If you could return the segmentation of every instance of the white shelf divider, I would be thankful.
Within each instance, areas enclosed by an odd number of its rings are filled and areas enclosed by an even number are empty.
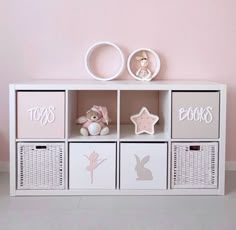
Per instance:
[[[121,114],[120,105],[121,101],[120,96],[120,90],[117,90],[117,138],[120,139],[120,119],[121,115],[120,112]]]
[[[60,139],[54,138],[56,139],[52,138],[46,138],[48,139],[44,138],[46,139],[42,138],[33,139],[25,138],[18,138],[17,137],[16,142],[64,142],[68,139],[62,138],[64,139]]]
[[[172,114],[172,92],[170,89],[168,92],[168,103],[167,108],[168,108],[166,112],[168,112],[169,115],[168,116],[167,127],[168,125],[168,137],[171,138],[171,130]],[[168,166],[167,164],[167,188],[168,190],[171,189],[171,141],[168,142],[167,162]]]
[[[68,190],[69,186],[69,148],[68,143],[69,125],[68,121],[69,111],[69,92],[67,89],[65,92],[65,124],[65,146],[64,144],[65,152],[64,161],[65,167],[64,171],[65,181],[65,190]]]
[[[120,99],[121,101],[120,94],[120,90],[117,90],[117,137],[118,139],[116,149],[117,147],[116,156],[116,189],[119,189],[120,187],[120,141],[119,143],[120,135],[120,129],[121,131],[120,122],[121,111],[120,108]]]
[[[16,168],[16,140],[15,142],[16,136],[16,94],[15,87],[14,85],[10,85],[9,88],[9,105],[10,125],[10,194],[11,196],[15,196],[16,194],[17,185],[16,184],[17,179]]]

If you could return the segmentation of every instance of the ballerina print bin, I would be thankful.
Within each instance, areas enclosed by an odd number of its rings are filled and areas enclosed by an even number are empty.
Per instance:
[[[70,143],[69,158],[70,169],[69,174],[69,188],[72,189],[115,189],[116,163],[116,143],[84,143]]]

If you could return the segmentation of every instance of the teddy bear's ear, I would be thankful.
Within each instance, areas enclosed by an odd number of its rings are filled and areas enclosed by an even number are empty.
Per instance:
[[[87,121],[87,117],[86,116],[82,116],[80,117],[76,120],[76,124],[82,124],[86,122]]]

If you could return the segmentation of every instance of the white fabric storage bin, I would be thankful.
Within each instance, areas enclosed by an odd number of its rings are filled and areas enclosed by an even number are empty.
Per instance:
[[[215,139],[219,137],[219,119],[220,107],[219,109],[220,101],[220,92],[176,92],[172,92],[172,138],[187,138],[191,139],[195,138],[202,139],[204,138]]]
[[[115,189],[116,183],[116,143],[98,143],[94,142],[92,143],[70,143],[69,148],[69,188],[72,189]]]
[[[167,189],[167,143],[151,143],[121,143],[120,146],[120,189]]]
[[[45,190],[54,189],[65,189],[64,172],[64,143],[48,143],[17,143],[17,189],[30,189],[34,190],[41,189]]]
[[[218,142],[195,142],[191,143],[187,142],[188,143],[172,143],[172,155],[171,184],[171,188],[175,189],[180,188],[217,188],[218,180]]]

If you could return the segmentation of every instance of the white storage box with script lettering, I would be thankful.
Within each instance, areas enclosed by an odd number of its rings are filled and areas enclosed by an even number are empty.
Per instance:
[[[64,119],[65,113],[64,109],[65,105],[64,92],[48,92],[44,91],[40,92],[20,91],[17,94],[17,138],[26,138],[30,139],[37,138],[64,138]]]
[[[69,188],[72,189],[115,189],[115,185],[116,177],[115,179],[116,171],[116,143],[70,143],[69,163],[70,167],[69,174]]]
[[[173,92],[172,95],[172,138],[219,138],[219,109],[220,101],[219,92]]]

